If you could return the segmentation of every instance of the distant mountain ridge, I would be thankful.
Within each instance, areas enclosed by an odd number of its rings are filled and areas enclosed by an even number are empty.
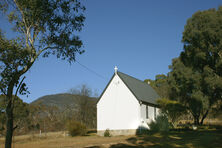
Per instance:
[[[43,96],[30,103],[32,105],[40,104],[48,106],[55,106],[59,108],[57,109],[63,110],[68,106],[70,107],[71,106],[75,107],[76,103],[77,103],[78,99],[83,99],[86,97],[84,96],[79,95],[64,93],[60,93],[62,94],[55,94]],[[96,104],[97,98],[91,97],[87,97],[91,99],[88,99]]]

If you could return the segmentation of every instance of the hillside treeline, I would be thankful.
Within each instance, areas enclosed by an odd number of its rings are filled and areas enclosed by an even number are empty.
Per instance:
[[[32,133],[39,133],[41,130],[41,133],[53,131],[62,131],[66,130],[67,124],[70,121],[75,121],[79,122],[84,125],[89,129],[96,129],[96,98],[90,97],[91,90],[85,86],[81,86],[80,90],[76,89],[71,89],[68,93],[62,94],[53,95],[45,96],[29,104],[22,101],[20,98],[16,97],[14,104],[15,107],[14,112],[14,129],[15,135],[18,135]],[[0,135],[5,135],[6,129],[5,103],[4,95],[1,95],[0,104]]]

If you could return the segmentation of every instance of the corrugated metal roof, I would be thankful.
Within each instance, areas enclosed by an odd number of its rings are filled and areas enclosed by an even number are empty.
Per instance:
[[[160,98],[160,97],[150,85],[144,82],[133,77],[118,71],[117,73],[118,75],[130,90],[138,100],[149,104],[157,105],[157,104],[156,100]]]

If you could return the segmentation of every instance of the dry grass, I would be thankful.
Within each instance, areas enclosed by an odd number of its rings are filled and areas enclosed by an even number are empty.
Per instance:
[[[91,147],[95,146],[104,147],[109,147],[109,145],[114,144],[125,142],[130,136],[119,136],[107,138],[94,135],[86,136],[73,137],[65,136],[67,135],[63,132],[53,132],[51,133],[43,134],[40,136],[37,134],[33,135],[15,136],[13,142],[14,143],[12,148],[74,148]],[[4,138],[0,138],[0,148],[4,147]]]
[[[78,137],[72,137],[64,136],[64,132],[48,133],[45,135],[40,136],[38,135],[34,135],[16,136],[14,139],[14,143],[13,148],[206,148],[210,147],[217,148],[222,148],[222,143],[221,145],[222,137],[222,129],[215,130],[217,129],[204,130],[206,129],[199,129],[201,130],[194,131],[190,130],[186,131],[180,130],[182,131],[171,131],[168,133],[156,133],[138,136],[127,136],[105,137],[101,137],[94,135]],[[0,137],[0,147],[4,147],[3,145],[4,139]]]

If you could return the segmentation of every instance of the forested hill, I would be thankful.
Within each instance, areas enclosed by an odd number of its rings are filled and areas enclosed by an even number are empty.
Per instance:
[[[55,94],[43,96],[30,103],[30,104],[35,105],[40,104],[48,106],[55,106],[60,109],[63,110],[67,107],[72,107],[73,105],[73,107],[77,104],[80,99],[84,100],[86,99],[92,103],[96,103],[97,99],[98,98],[89,97],[78,95],[71,94],[65,93],[61,93],[63,94]]]

